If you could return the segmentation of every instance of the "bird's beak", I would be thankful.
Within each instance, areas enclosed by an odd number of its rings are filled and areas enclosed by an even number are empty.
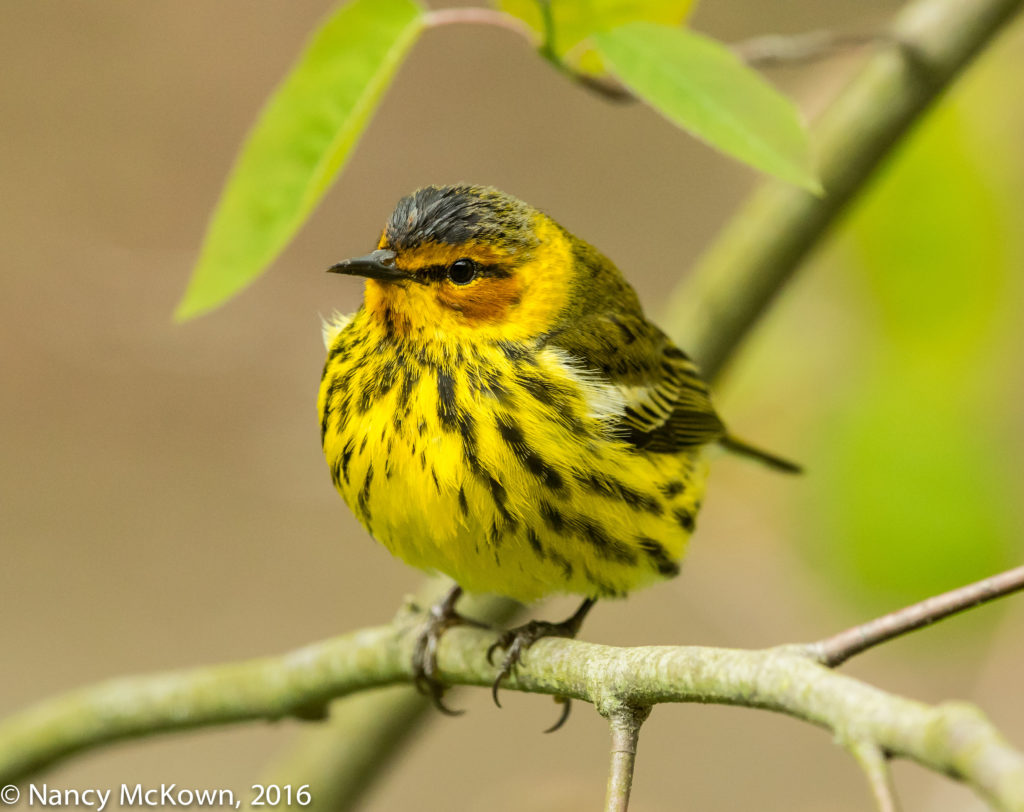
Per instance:
[[[388,249],[377,249],[368,255],[343,261],[328,268],[328,272],[360,276],[386,282],[407,281],[413,278],[411,274],[398,268],[396,264],[396,253]]]

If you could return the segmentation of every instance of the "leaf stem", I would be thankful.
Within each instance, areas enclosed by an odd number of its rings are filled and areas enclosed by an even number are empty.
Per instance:
[[[541,38],[525,23],[515,16],[492,9],[474,7],[441,9],[429,11],[423,17],[424,27],[434,28],[447,25],[474,24],[494,26],[506,29],[520,36],[559,72],[588,90],[610,101],[617,102],[635,101],[635,97],[625,88],[610,78],[592,75],[576,71],[557,55],[555,47],[555,35],[554,22],[549,2],[537,0],[543,20],[544,34]]]
[[[512,15],[492,9],[475,7],[451,8],[432,10],[425,13],[423,17],[423,24],[427,27],[439,27],[447,25],[472,24],[487,25],[502,28],[515,33],[526,40],[533,47],[543,47],[534,31],[520,19]]]

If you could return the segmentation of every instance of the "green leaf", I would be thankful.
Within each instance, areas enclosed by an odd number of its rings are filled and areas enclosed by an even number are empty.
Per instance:
[[[313,210],[346,161],[397,68],[421,30],[423,10],[414,0],[355,0],[334,12],[315,34],[286,78],[270,97],[242,149],[209,224],[197,266],[175,315],[181,321],[218,306],[256,278],[276,257]]]
[[[810,167],[811,161],[807,134],[794,105],[722,44],[687,30],[642,22],[634,22],[592,37],[607,66],[627,87],[676,124],[725,153],[763,171],[814,192],[820,192],[820,184]]]
[[[696,4],[696,0],[500,0],[497,4],[500,9],[521,19],[542,37],[547,33],[541,4],[549,1],[554,40],[549,44],[557,57],[562,60],[585,39],[598,32],[612,29],[630,22],[643,20],[668,25],[681,25],[688,17]],[[601,68],[590,62],[591,49],[571,61],[592,72]]]

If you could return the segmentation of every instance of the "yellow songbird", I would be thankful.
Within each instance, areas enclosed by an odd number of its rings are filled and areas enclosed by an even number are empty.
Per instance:
[[[326,359],[319,395],[322,443],[334,483],[367,532],[409,565],[450,575],[458,585],[434,611],[421,642],[417,666],[441,700],[430,655],[443,628],[461,619],[453,609],[462,590],[503,595],[525,602],[564,592],[585,597],[579,611],[562,624],[532,622],[498,639],[507,652],[496,686],[534,639],[551,634],[574,635],[595,599],[618,596],[676,575],[703,498],[706,474],[701,447],[716,442],[790,472],[797,467],[730,437],[716,412],[695,364],[645,317],[635,292],[608,258],[526,203],[487,186],[424,187],[399,201],[371,254],[336,264],[330,271],[366,277],[364,304],[353,316],[336,317],[325,324]]]

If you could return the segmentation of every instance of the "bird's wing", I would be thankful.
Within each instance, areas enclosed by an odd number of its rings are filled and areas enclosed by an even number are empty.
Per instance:
[[[573,329],[552,337],[553,343],[560,347],[591,373],[599,376],[621,395],[622,409],[611,421],[612,430],[637,447],[648,451],[669,453],[713,442],[723,437],[726,431],[712,404],[708,387],[701,378],[697,366],[658,329],[641,315],[616,313],[595,315]]]

